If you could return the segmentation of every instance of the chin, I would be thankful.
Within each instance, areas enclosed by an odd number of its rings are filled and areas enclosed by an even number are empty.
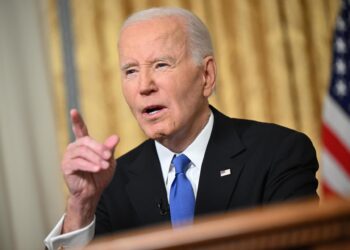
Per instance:
[[[158,129],[145,129],[144,132],[148,138],[155,140],[161,140],[165,138],[166,138],[167,134],[166,132],[165,134],[165,131]]]
[[[151,136],[149,136],[149,138],[157,141],[162,141],[165,137],[165,135],[163,134],[154,134]]]

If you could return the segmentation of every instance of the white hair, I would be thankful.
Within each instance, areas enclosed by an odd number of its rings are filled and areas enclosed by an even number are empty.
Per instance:
[[[154,18],[174,16],[183,18],[187,32],[189,40],[189,45],[190,51],[195,63],[199,66],[202,62],[203,58],[210,55],[214,55],[214,53],[211,38],[208,30],[205,24],[195,15],[191,12],[187,10],[181,8],[171,7],[158,7],[156,8],[152,8],[140,11],[133,14],[126,19],[122,26],[121,31],[130,25],[140,21],[144,21],[149,20]]]

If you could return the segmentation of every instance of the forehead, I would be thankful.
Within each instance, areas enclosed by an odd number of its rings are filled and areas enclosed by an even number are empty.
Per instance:
[[[149,20],[139,21],[131,24],[122,30],[119,41],[118,45],[120,56],[127,55],[133,52],[141,51],[148,52],[155,50],[161,51],[162,50],[170,50],[174,49],[181,48],[187,45],[187,34],[184,22],[180,17],[161,17],[153,18]]]

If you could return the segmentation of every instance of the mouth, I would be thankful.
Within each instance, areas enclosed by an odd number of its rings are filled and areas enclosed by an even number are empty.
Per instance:
[[[151,105],[146,107],[142,110],[142,114],[147,117],[154,118],[152,117],[156,118],[164,109],[165,111],[165,107],[161,105]]]

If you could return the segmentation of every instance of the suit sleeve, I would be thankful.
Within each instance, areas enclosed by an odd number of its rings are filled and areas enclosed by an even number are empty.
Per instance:
[[[123,162],[119,159],[116,169],[115,174],[111,182],[103,192],[100,199],[95,213],[96,217],[95,236],[99,236],[127,229],[132,228],[135,224],[136,217],[133,211],[134,211],[130,203],[128,195],[126,189],[126,185],[127,179],[125,176],[123,168]]]
[[[106,201],[105,194],[103,193],[98,204],[96,211],[96,219],[95,232],[95,236],[103,235],[112,231],[112,229],[110,221],[110,216],[108,212]]]
[[[318,163],[315,150],[309,138],[304,134],[297,132],[292,132],[285,137],[277,147],[272,163],[270,167],[264,195],[264,200],[269,203],[272,202],[308,197],[318,198],[316,191],[318,184],[315,174],[318,169]]]

